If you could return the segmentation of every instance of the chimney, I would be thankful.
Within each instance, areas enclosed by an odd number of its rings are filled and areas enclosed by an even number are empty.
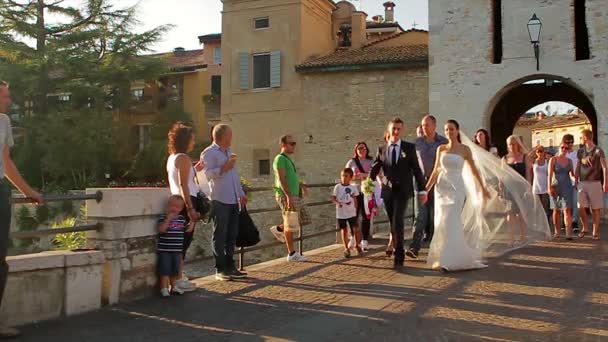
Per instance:
[[[180,56],[184,55],[185,49],[182,47],[176,47],[174,50],[174,56]]]
[[[395,3],[391,1],[388,1],[383,4],[383,5],[385,8],[385,22],[391,23],[394,22],[394,9],[396,5]]]
[[[352,48],[357,49],[361,48],[367,41],[367,15],[365,12],[357,11],[352,13],[351,22],[351,26],[352,30],[351,35],[351,44]]]

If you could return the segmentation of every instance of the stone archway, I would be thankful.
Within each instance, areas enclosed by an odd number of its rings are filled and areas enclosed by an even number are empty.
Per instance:
[[[499,150],[501,154],[506,153],[506,138],[511,135],[516,123],[525,112],[537,105],[550,101],[559,101],[569,103],[581,109],[587,115],[595,133],[597,129],[597,114],[591,98],[576,84],[568,79],[559,76],[542,74],[531,75],[513,82],[502,89],[491,102],[486,116],[490,129],[492,140]],[[542,83],[527,83],[533,80],[546,80]],[[595,137],[597,144],[597,133]]]

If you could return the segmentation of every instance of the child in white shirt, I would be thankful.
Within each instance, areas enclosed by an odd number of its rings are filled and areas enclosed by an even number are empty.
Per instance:
[[[334,187],[332,199],[336,206],[336,215],[338,226],[341,230],[342,239],[344,246],[344,257],[348,258],[351,256],[348,244],[349,236],[347,229],[349,225],[353,235],[355,236],[356,248],[358,255],[362,255],[363,252],[361,248],[362,233],[358,226],[357,213],[357,202],[356,197],[360,195],[356,185],[350,185],[354,175],[352,168],[344,168],[341,173],[341,182]]]

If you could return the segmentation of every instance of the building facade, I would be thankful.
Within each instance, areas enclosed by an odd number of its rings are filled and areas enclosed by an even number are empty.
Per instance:
[[[356,10],[350,2],[342,1],[337,3],[327,0],[225,0],[223,13],[222,76],[222,120],[233,127],[235,134],[234,149],[239,158],[240,168],[246,177],[265,183],[271,179],[271,160],[279,149],[279,136],[288,133],[294,135],[298,143],[296,158],[299,172],[303,174],[307,182],[333,182],[339,175],[339,171],[352,155],[354,143],[365,140],[372,149],[381,142],[387,121],[398,115],[405,120],[413,138],[415,126],[428,111],[428,71],[427,32],[418,30],[404,31],[391,17],[395,8],[394,2],[386,2],[385,19],[368,20],[367,14]]]
[[[531,126],[531,138],[533,146],[537,146],[541,145],[552,149],[556,151],[561,142],[564,135],[569,134],[573,135],[575,140],[575,144],[582,144],[582,131],[586,129],[592,129],[591,123],[583,113],[577,113],[575,114],[562,115],[554,116],[550,116],[538,121],[535,125]]]
[[[530,108],[547,101],[562,101],[570,103],[579,108],[587,115],[601,146],[607,150],[608,140],[602,139],[608,131],[608,39],[608,8],[603,0],[568,0],[556,1],[498,0],[481,1],[469,0],[458,1],[430,0],[429,14],[430,18],[430,110],[443,120],[453,118],[459,120],[467,134],[482,126],[491,131],[494,141],[504,152],[504,138],[511,134],[519,117]],[[533,42],[538,40],[538,69]],[[539,40],[535,29],[540,22],[541,27]]]

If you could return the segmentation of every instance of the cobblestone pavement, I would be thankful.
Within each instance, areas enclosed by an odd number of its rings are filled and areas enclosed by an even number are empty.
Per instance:
[[[424,261],[408,262],[405,269],[398,271],[390,269],[391,261],[384,256],[382,245],[386,241],[379,241],[366,258],[343,259],[339,248],[309,257],[309,262],[297,264],[278,263],[251,272],[248,280],[223,283],[200,280],[198,292],[167,300],[153,299],[107,308],[85,315],[23,327],[23,341],[173,341],[518,341],[608,341],[608,242],[586,239],[582,241],[541,243],[491,261],[490,267],[483,270],[452,273],[442,273],[426,269]]]

